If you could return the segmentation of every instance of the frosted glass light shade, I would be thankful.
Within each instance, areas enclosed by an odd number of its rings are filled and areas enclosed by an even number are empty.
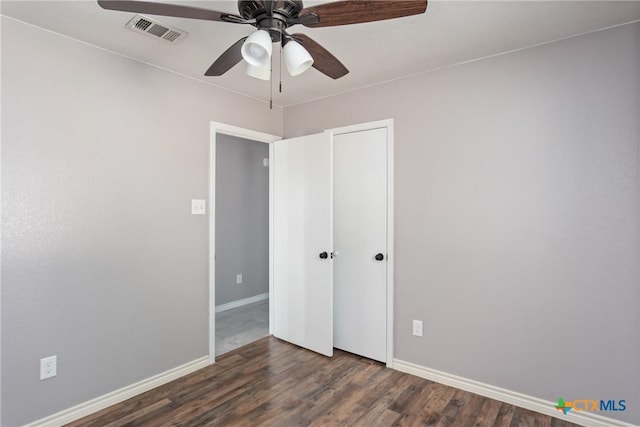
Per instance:
[[[263,80],[270,80],[271,74],[271,68],[269,64],[259,67],[248,64],[246,70],[246,74],[252,77]]]
[[[264,30],[257,30],[246,39],[241,49],[241,54],[245,61],[251,65],[258,67],[268,64],[272,53],[272,41],[268,32]]]
[[[287,70],[291,76],[296,76],[302,73],[312,66],[314,60],[306,49],[296,41],[290,40],[284,45],[284,59]]]

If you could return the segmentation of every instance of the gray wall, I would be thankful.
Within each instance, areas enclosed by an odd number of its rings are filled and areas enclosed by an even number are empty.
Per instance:
[[[215,220],[216,266],[215,274],[216,286],[216,305],[219,305],[268,292],[269,278],[269,169],[263,165],[263,159],[269,157],[269,148],[268,144],[226,135],[218,134],[216,140],[216,216]],[[236,277],[239,273],[243,274],[243,282],[240,286],[236,284]]]
[[[191,216],[190,199],[208,197],[209,122],[213,120],[280,135],[283,115],[279,108],[270,111],[267,104],[234,94],[2,17],[2,426],[11,426],[29,422],[151,376],[208,354],[208,216]],[[58,377],[39,382],[39,358],[54,354],[58,356]]]
[[[429,73],[284,109],[285,136],[294,137],[333,127],[393,117],[395,121],[395,256],[395,356],[400,359],[552,401],[563,398],[627,399],[628,411],[607,415],[640,424],[639,189],[639,129],[640,23],[621,27]],[[411,319],[424,320],[424,338],[411,336]]]

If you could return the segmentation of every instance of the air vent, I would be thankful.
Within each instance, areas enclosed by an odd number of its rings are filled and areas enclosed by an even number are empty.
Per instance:
[[[126,25],[127,28],[138,33],[141,33],[168,43],[173,43],[184,38],[189,34],[186,31],[178,29],[169,25],[160,22],[154,19],[141,15],[135,15]]]

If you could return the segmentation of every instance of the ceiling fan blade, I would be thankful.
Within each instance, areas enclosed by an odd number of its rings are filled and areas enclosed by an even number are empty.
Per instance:
[[[241,48],[247,37],[244,37],[236,42],[221,55],[218,58],[209,68],[205,73],[205,76],[221,76],[242,60]]]
[[[392,1],[372,0],[343,0],[310,7],[304,9],[299,13],[297,21],[308,27],[321,27],[345,25],[385,20],[420,14],[425,12],[427,7],[427,0],[397,0]],[[317,22],[306,15],[315,14],[317,17]]]
[[[103,9],[147,14],[168,16],[215,21],[238,23],[252,23],[254,20],[248,21],[237,15],[206,9],[182,5],[178,5],[143,1],[111,0],[98,0],[98,3]]]
[[[319,71],[333,79],[337,79],[349,73],[349,70],[334,56],[327,50],[308,36],[307,35],[298,33],[290,35],[293,38],[304,46],[314,59],[313,67]]]

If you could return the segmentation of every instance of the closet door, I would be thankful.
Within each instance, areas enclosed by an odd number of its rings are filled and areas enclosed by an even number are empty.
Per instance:
[[[336,256],[334,262],[334,341],[334,347],[386,363],[387,355],[387,193],[387,127],[369,130],[334,135],[333,143],[334,173],[334,248]]]
[[[273,241],[273,284],[272,305],[274,312],[273,332],[276,337],[327,356],[333,356],[333,329],[332,228],[332,208],[331,149],[329,134],[317,134],[308,136],[274,142],[273,161],[274,170]]]

